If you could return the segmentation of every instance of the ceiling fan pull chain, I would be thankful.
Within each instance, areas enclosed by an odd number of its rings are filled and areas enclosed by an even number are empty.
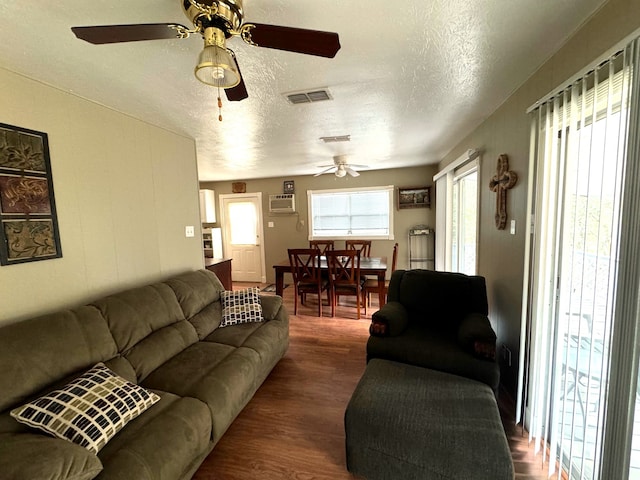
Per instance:
[[[221,123],[222,121],[222,102],[220,94],[220,87],[218,87],[218,96],[217,98],[219,113],[218,119]]]

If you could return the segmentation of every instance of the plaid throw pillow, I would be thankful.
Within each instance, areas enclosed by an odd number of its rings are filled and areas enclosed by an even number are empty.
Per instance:
[[[234,291],[225,291],[221,294],[223,311],[222,320],[220,327],[224,327],[241,323],[258,322],[263,321],[263,314],[259,296],[259,288],[255,287],[250,287],[246,289]]]
[[[68,440],[84,447],[95,454],[129,422],[160,400],[159,396],[118,376],[101,362],[68,385],[13,410],[10,413],[17,421],[44,431],[59,438]]]

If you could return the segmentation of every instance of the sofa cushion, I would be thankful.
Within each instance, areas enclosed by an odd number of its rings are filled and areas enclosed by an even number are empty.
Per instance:
[[[244,323],[259,322],[264,321],[260,300],[259,289],[256,287],[250,287],[242,290],[230,291],[225,291],[221,294],[223,310],[220,328]]]
[[[198,342],[172,358],[147,377],[143,383],[146,388],[170,392],[180,396],[197,398],[208,405],[212,416],[213,441],[217,442],[241,410],[249,401],[257,388],[257,370],[260,359],[259,355],[253,350],[241,347],[237,348],[212,342]]]
[[[28,479],[49,480],[86,480],[93,479],[103,468],[102,464],[97,456],[80,446],[70,442],[36,433],[20,433],[16,434],[0,434],[0,477],[4,480],[24,480]]]
[[[274,319],[278,316],[281,311],[283,303],[282,297],[275,295],[270,295],[260,294],[260,302],[263,311],[263,315],[266,320],[270,320]]]
[[[99,452],[98,456],[105,468],[96,479],[102,480],[160,480],[189,478],[211,449],[211,417],[208,407],[202,402],[193,398],[182,398],[167,392],[155,391],[162,399],[129,424],[122,430]]]
[[[199,340],[193,325],[184,319],[184,315],[173,290],[166,284],[161,283],[129,290],[104,298],[93,303],[101,311],[107,322],[120,352],[132,365],[136,372],[138,381],[142,381],[149,373],[173,356]]]
[[[107,321],[120,352],[126,355],[135,345],[154,331],[185,319],[174,292],[167,284],[156,284],[128,290],[103,298],[92,303],[100,310]]]
[[[235,325],[227,328],[218,329],[208,336],[204,341],[239,347],[248,348],[256,352],[260,359],[256,366],[258,385],[266,378],[273,367],[285,354],[289,345],[288,324],[288,317],[284,316],[262,323],[251,323]]]
[[[100,363],[64,387],[30,402],[11,411],[11,415],[18,421],[51,434],[59,438],[71,441],[86,448],[95,454],[120,430],[131,420],[139,415],[159,400],[158,396],[116,375],[101,363]]]
[[[35,394],[42,392],[53,383],[80,371],[84,371],[99,362],[108,360],[117,355],[117,347],[104,319],[96,308],[86,306],[71,310],[66,310],[34,318],[2,327],[0,338],[0,411],[19,405]]]
[[[224,287],[215,274],[207,270],[192,271],[169,279],[165,283],[171,287],[175,293],[184,315],[194,326],[200,339],[205,337],[220,325],[221,318],[220,295]]]
[[[131,349],[129,351],[126,357],[129,362],[133,365],[139,382],[143,380],[154,370],[160,365],[189,346],[198,341],[197,334],[192,324],[185,320],[183,320],[162,328],[154,332],[141,341]]]
[[[202,310],[188,320],[194,327],[200,340],[204,338],[219,327],[222,321],[222,303],[220,300],[212,303],[203,308]]]

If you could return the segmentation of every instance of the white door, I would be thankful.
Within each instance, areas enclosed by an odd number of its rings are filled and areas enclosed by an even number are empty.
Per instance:
[[[262,212],[262,193],[220,195],[223,230],[223,241],[225,257],[232,259],[232,281],[251,282],[266,282],[264,258]]]

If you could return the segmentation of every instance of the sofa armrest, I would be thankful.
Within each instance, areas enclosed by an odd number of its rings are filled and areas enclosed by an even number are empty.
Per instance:
[[[265,320],[271,320],[275,319],[282,306],[283,302],[282,297],[274,295],[266,295],[260,294],[260,302]]]
[[[37,479],[48,480],[87,480],[92,479],[99,474],[103,467],[99,458],[83,447],[67,441],[40,434],[28,434],[0,434],[0,476],[7,480]]]
[[[372,315],[372,322],[370,328],[370,334],[373,336],[385,337],[386,336],[398,336],[405,330],[409,322],[409,316],[405,307],[400,302],[388,302],[379,310]]]
[[[478,357],[490,360],[495,360],[496,354],[496,341],[497,337],[487,316],[479,313],[472,313],[464,317],[458,329],[458,341],[464,349]]]

